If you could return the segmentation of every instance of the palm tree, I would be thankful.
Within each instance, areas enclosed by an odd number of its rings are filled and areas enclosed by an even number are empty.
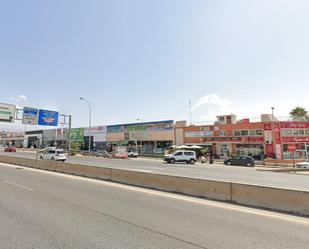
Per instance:
[[[297,120],[302,121],[309,120],[308,112],[305,108],[301,107],[297,106],[299,107],[295,107],[290,113],[290,117],[294,120]]]

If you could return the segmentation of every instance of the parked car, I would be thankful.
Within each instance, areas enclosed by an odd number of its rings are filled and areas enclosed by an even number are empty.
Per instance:
[[[5,152],[16,152],[16,148],[13,146],[9,146],[5,148],[4,151]]]
[[[132,158],[137,158],[138,156],[138,152],[137,151],[129,150],[128,151],[128,156]]]
[[[128,158],[128,154],[127,149],[125,146],[120,146],[118,147],[114,147],[113,150],[112,154],[112,158],[121,159],[126,159]]]
[[[305,162],[300,162],[296,164],[296,167],[299,168],[303,168],[308,169],[309,167],[309,161]]]
[[[253,167],[255,166],[255,162],[254,158],[253,158],[249,156],[236,156],[232,158],[230,158],[224,161],[224,164],[227,165],[235,165],[242,166]]]
[[[183,150],[178,150],[173,153],[165,156],[164,159],[165,162],[175,164],[173,163],[180,162],[184,162],[188,164],[195,164],[197,160],[195,151]]]
[[[43,160],[47,160],[60,161],[65,162],[67,158],[64,150],[61,149],[50,148],[43,150],[40,154],[40,159]]]

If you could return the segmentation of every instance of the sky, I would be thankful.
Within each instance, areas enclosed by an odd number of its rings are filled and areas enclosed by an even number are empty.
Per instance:
[[[97,125],[127,123],[134,122],[138,119],[145,121],[166,120],[189,120],[189,101],[192,100],[192,121],[198,123],[214,120],[216,115],[235,113],[240,118],[259,117],[261,113],[270,113],[273,105],[277,116],[287,116],[294,106],[303,106],[309,110],[308,88],[309,84],[309,0],[219,0],[61,0],[0,0],[0,102],[53,110],[72,115],[74,127],[88,126],[88,105],[78,98],[84,96],[92,105],[92,124]],[[2,122],[0,130],[6,126]]]

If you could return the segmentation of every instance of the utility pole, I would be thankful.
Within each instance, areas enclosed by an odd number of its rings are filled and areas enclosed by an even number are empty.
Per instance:
[[[192,125],[192,103],[190,98],[189,103],[189,111],[190,121],[190,125]]]
[[[90,153],[91,149],[91,135],[90,137],[91,133],[91,107],[90,102],[86,99],[82,97],[80,97],[80,100],[84,101],[88,103],[89,111],[89,139],[88,150]]]
[[[276,145],[275,130],[274,115],[274,111],[275,107],[271,107],[272,113],[272,138],[273,142],[272,140],[273,144],[273,155],[275,156],[275,160],[277,157],[276,149]]]

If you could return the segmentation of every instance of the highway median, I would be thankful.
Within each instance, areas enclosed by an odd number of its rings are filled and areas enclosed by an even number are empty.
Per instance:
[[[0,155],[0,162],[10,164],[68,174],[104,180],[131,185],[192,196],[201,198],[205,198],[213,200],[224,201],[247,206],[269,209],[275,211],[286,212],[305,216],[309,216],[309,191],[279,188],[268,186],[262,186],[233,182],[211,180],[152,173],[95,166],[91,166],[78,164],[38,160],[14,157]]]

